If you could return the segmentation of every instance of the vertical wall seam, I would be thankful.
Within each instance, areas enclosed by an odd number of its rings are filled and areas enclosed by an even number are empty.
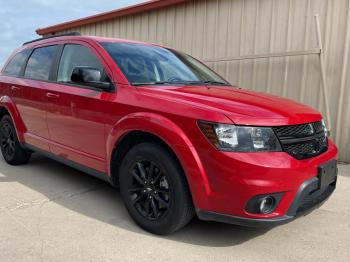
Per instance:
[[[239,54],[241,57],[242,53],[242,47],[244,43],[243,44],[243,40],[244,34],[243,36],[244,29],[244,25],[245,25],[244,21],[245,17],[244,15],[245,11],[245,3],[243,0],[242,4],[241,13],[240,34],[239,50]],[[241,83],[242,67],[242,62],[240,59],[239,63],[238,74],[238,84],[240,87]]]
[[[292,0],[289,0],[288,11],[287,33],[286,52],[290,51],[290,49],[291,43],[290,45],[291,39],[291,31],[292,24],[291,26],[292,8]],[[290,58],[286,56],[285,60],[284,75],[282,87],[282,96],[286,96],[287,94],[287,85],[289,70],[289,64]]]
[[[269,51],[270,53],[273,52],[274,44],[273,45],[274,31],[274,27],[275,29],[274,22],[275,11],[276,5],[275,0],[272,0],[272,8],[271,15],[270,32],[269,47]],[[267,74],[268,74],[266,91],[269,92],[271,91],[272,71],[272,59],[274,58],[268,58],[268,69]]]
[[[207,0],[204,0],[204,20],[203,27],[203,31],[204,33],[207,26]],[[202,58],[203,58],[207,57],[206,52],[206,47],[207,47],[206,43],[206,39],[204,38],[203,37],[204,42],[203,40],[202,51]]]
[[[174,8],[173,15],[173,20],[172,31],[173,29],[172,36],[172,42],[171,46],[174,47],[175,40],[176,36],[176,30],[175,32],[176,28],[176,8]]]
[[[196,19],[196,1],[193,1],[193,17],[192,15],[193,23],[192,23],[194,26]],[[194,48],[193,50],[194,39],[193,32],[191,35],[191,50],[192,54],[193,52]]]
[[[232,13],[231,15],[232,9],[232,1],[229,1],[228,8],[227,30],[226,33],[227,37],[227,41],[225,43],[225,57],[227,57],[229,56],[228,52],[229,48],[229,40],[231,40],[230,35],[231,35],[230,30],[230,26],[232,22],[231,20],[232,18]],[[229,77],[230,62],[228,61],[226,62],[225,63],[225,78],[228,79]]]
[[[311,58],[306,56],[303,59],[302,68],[301,87],[299,98],[300,101],[304,102],[305,98],[305,89],[306,85],[307,77],[306,71],[308,70],[308,60]],[[305,51],[307,49],[309,44],[310,28],[310,19],[312,22],[312,17],[310,13],[310,4],[311,6],[310,0],[307,0],[306,19],[305,31],[304,38],[304,43],[303,47]]]
[[[257,36],[258,28],[259,10],[260,6],[259,4],[259,0],[256,0],[256,7],[255,20],[254,37],[254,44],[253,53],[256,54],[257,44]],[[257,62],[255,58],[253,61],[252,84],[252,87],[251,87],[254,91],[256,88],[256,64]]]
[[[219,9],[219,0],[216,0],[215,18],[214,30],[214,34],[213,53],[215,60],[217,57],[216,46],[216,42],[218,38],[218,25]]]

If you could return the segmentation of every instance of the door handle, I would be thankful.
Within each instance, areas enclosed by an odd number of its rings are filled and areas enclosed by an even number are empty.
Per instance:
[[[58,94],[50,93],[46,93],[46,97],[50,98],[57,99],[60,97]]]
[[[11,86],[11,90],[14,91],[18,91],[22,89],[21,87],[15,86]]]

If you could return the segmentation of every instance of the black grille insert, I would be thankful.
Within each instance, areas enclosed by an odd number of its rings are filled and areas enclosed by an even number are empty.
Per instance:
[[[321,154],[328,150],[328,140],[324,126],[324,125],[321,121],[317,122],[299,125],[295,125],[278,127],[274,127],[274,130],[280,141],[282,145],[283,150],[291,155],[297,159],[304,159],[316,156]]]

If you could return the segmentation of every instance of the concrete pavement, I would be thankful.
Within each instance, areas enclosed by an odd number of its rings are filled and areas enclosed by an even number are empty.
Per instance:
[[[338,186],[332,197],[323,205],[312,213],[285,225],[271,229],[255,229],[195,220],[182,230],[170,236],[160,237],[152,235],[140,229],[127,214],[118,192],[103,182],[41,156],[34,155],[29,164],[18,167],[9,166],[0,159],[0,261],[117,261],[253,261],[318,261],[350,261],[350,165],[341,165]]]

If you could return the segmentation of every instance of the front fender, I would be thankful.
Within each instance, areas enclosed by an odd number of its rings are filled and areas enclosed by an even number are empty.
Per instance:
[[[2,107],[6,109],[9,113],[14,123],[14,124],[19,141],[19,142],[24,143],[24,134],[26,131],[26,129],[23,121],[15,104],[9,96],[3,96],[1,97],[0,98],[0,107]]]
[[[192,193],[193,200],[197,208],[199,203],[205,203],[211,191],[207,176],[203,166],[196,150],[187,136],[179,126],[169,119],[163,116],[152,113],[142,112],[128,115],[117,122],[109,133],[107,139],[107,159],[111,160],[113,151],[115,147],[128,132],[135,131],[140,131],[147,132],[160,138],[172,149],[180,162],[183,168]],[[111,175],[110,164],[107,166],[109,175]]]

